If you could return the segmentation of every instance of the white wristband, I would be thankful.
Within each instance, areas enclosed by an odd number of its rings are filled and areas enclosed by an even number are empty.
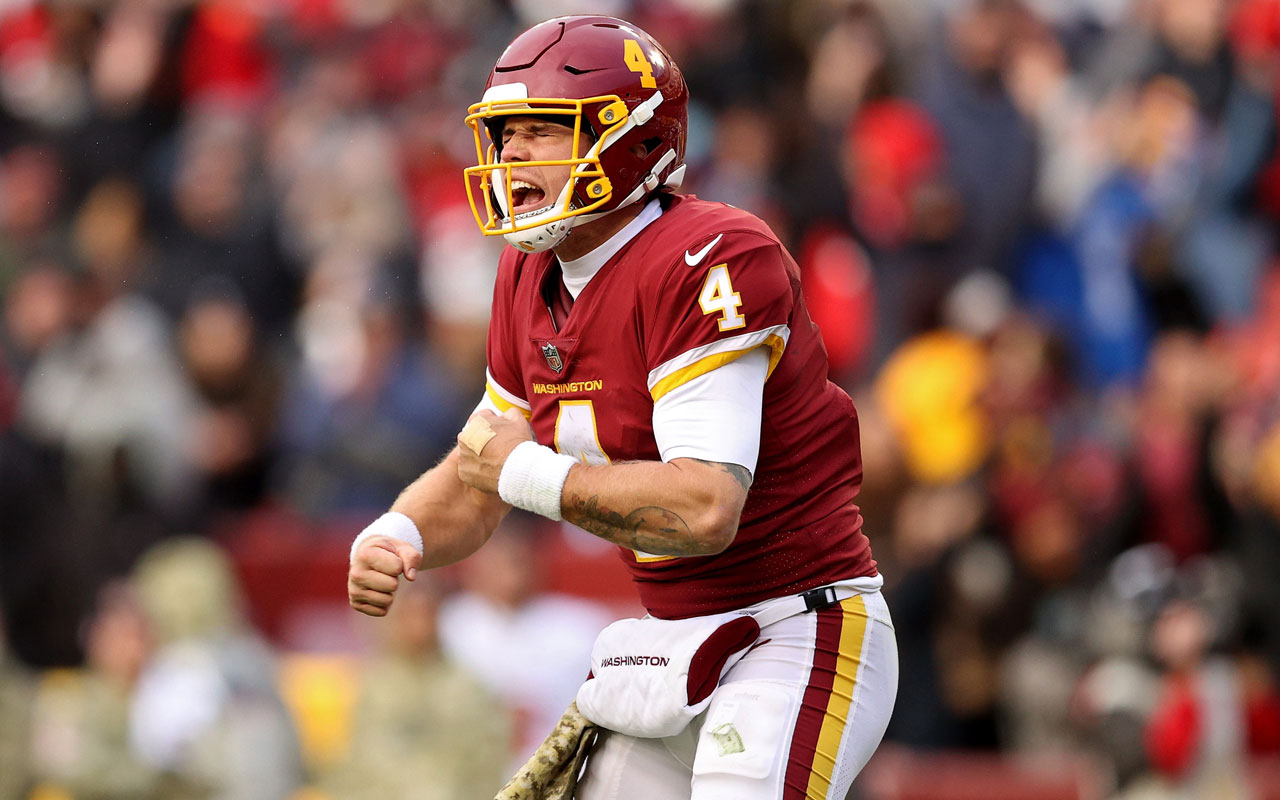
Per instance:
[[[416,524],[405,514],[392,511],[384,514],[368,525],[354,540],[351,547],[349,559],[353,561],[356,551],[365,540],[374,536],[384,536],[408,543],[414,547],[420,554],[424,554],[424,543]]]
[[[527,440],[516,446],[509,454],[501,470],[498,483],[498,493],[505,502],[528,511],[556,520],[561,520],[561,493],[569,471],[578,462],[573,457],[555,452],[550,448]]]

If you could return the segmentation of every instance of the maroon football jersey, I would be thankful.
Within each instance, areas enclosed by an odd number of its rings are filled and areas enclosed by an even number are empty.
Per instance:
[[[877,574],[854,499],[862,477],[857,413],[849,396],[828,380],[826,350],[803,302],[797,265],[764,223],[746,212],[691,196],[663,196],[664,212],[603,266],[582,291],[558,331],[547,304],[558,289],[559,270],[552,252],[526,254],[507,247],[501,259],[488,338],[489,396],[503,410],[514,405],[527,412],[538,441],[589,463],[661,459],[652,428],[653,404],[667,392],[760,346],[770,349],[769,376],[764,389],[759,458],[734,542],[720,555],[690,557],[654,556],[620,548],[646,608],[656,617],[677,618],[721,612],[848,578]]]

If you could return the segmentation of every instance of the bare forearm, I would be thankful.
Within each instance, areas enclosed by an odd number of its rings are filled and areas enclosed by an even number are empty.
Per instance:
[[[562,492],[562,515],[566,520],[603,539],[631,549],[659,555],[691,556],[718,553],[732,541],[751,478],[743,467],[681,459],[670,462],[631,462],[598,466],[576,465],[569,473]]]
[[[707,546],[695,536],[684,517],[674,510],[656,505],[638,505],[634,502],[622,504],[623,511],[602,503],[600,494],[586,496],[564,494],[562,513],[566,520],[603,539],[634,550],[661,555],[697,555],[707,552]]]
[[[456,447],[442,462],[419,477],[402,492],[392,506],[392,510],[406,514],[414,521],[423,537],[425,552],[421,567],[427,569],[452,564],[475,552],[489,537],[510,508],[495,495],[482,492],[464,484],[458,477]]]

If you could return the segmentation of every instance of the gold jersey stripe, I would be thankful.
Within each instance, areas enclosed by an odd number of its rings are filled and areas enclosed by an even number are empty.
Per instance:
[[[858,594],[840,603],[843,616],[835,675],[824,719],[816,746],[806,797],[811,798],[826,798],[832,778],[839,749],[847,723],[861,661],[868,617],[863,598]]]
[[[531,411],[518,406],[504,398],[495,388],[492,384],[487,382],[486,385],[486,394],[490,400],[498,409],[502,414],[512,408],[519,408],[522,414],[527,418],[531,417]]]
[[[662,561],[673,560],[678,557],[669,555],[661,555],[643,554],[639,551],[632,550],[636,561],[642,563],[649,563]]]
[[[759,346],[768,346],[771,350],[766,380],[771,376],[786,347],[785,338],[772,333],[761,344],[746,348],[710,354],[684,368],[677,370],[654,384],[650,391],[652,399],[656,402],[664,395],[698,377],[736,360]]]
[[[770,358],[766,376],[766,381],[770,378],[773,372],[780,360],[786,347],[786,338],[776,334],[772,334],[765,340],[764,344],[770,347]]]

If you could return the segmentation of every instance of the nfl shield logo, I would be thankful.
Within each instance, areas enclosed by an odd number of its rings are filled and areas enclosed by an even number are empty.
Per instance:
[[[564,369],[564,363],[558,350],[552,343],[547,343],[542,346],[542,353],[546,362],[551,369],[558,374]]]

